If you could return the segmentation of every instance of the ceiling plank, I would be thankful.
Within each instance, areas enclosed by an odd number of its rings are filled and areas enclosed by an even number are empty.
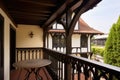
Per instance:
[[[45,24],[42,25],[42,27],[44,27],[49,26],[47,27],[51,26],[51,24],[59,17],[57,16],[61,17],[63,14],[64,16],[65,11],[66,13],[67,8],[71,9],[71,8],[75,9],[79,6],[78,5],[80,6],[82,2],[82,0],[74,0],[76,1],[72,0],[66,0],[62,6],[60,6],[60,8],[56,10],[57,11],[53,13],[55,14],[51,14],[53,15],[47,20]],[[76,4],[77,3],[79,4]]]
[[[23,15],[34,16],[38,16],[39,17],[40,16],[49,17],[49,14],[38,13],[34,13],[33,11],[33,13],[29,13],[18,11],[8,11],[12,14],[17,15]]]
[[[14,18],[25,19],[23,20],[28,19],[30,20],[31,18],[33,22],[34,19],[35,21],[38,20],[47,20],[49,18],[45,17],[39,17],[35,16],[29,17],[31,16],[27,16],[25,17],[27,18],[23,18],[26,16],[19,16],[14,17],[13,15],[13,19]]]
[[[53,13],[50,17],[42,26],[42,27],[46,27],[47,26],[48,28],[50,24],[55,21],[56,18],[63,13],[63,12],[66,8],[67,4],[66,6],[67,2],[68,1],[64,2],[65,3],[61,6],[60,7],[60,8],[56,10],[57,11]]]
[[[13,19],[14,21],[15,19],[15,23],[27,22],[28,25],[28,22],[32,22],[33,20],[33,23],[40,24],[42,24],[39,26],[43,27],[47,27],[51,26],[54,22],[54,21],[59,19],[65,16],[62,15],[65,15],[67,10],[69,9],[70,10],[73,12],[75,9],[81,5],[81,1],[85,1],[83,0],[2,0],[7,10],[7,11]],[[98,0],[90,0],[91,2],[96,1]],[[16,20],[19,19],[21,20]],[[27,20],[29,21],[26,21]],[[19,21],[21,22],[18,22]]]
[[[51,14],[52,12],[43,8],[41,9],[31,9],[33,8],[29,9],[21,8],[20,9],[16,8],[8,8],[9,11],[18,11],[22,12],[31,13],[31,11],[35,13],[40,13],[47,14]]]
[[[38,5],[46,6],[55,7],[56,6],[55,3],[51,2],[52,1],[47,1],[43,0],[41,1],[29,0],[25,1],[27,0],[19,0],[25,3],[28,3]]]

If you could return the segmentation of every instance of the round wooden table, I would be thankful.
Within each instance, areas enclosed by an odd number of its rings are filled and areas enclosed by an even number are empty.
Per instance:
[[[34,60],[29,60],[21,61],[14,63],[13,66],[21,69],[25,69],[27,71],[26,75],[25,80],[29,80],[29,77],[32,72],[35,74],[36,78],[36,80],[42,80],[42,78],[39,74],[39,72],[40,68],[51,64],[51,61],[46,59],[32,59]]]

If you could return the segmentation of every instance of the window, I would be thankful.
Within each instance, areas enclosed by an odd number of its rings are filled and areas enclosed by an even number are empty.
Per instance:
[[[88,45],[88,40],[87,35],[81,35],[81,47],[87,47]]]
[[[59,33],[55,33],[52,38],[53,38],[53,47],[65,47],[65,36],[64,35]]]
[[[56,23],[54,25],[53,23],[52,29],[64,29],[62,25],[63,24]]]

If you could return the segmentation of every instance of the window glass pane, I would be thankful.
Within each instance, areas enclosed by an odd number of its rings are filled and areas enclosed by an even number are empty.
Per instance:
[[[86,35],[81,35],[81,47],[87,47],[88,43],[88,39]]]
[[[53,47],[65,47],[65,38],[63,34],[57,33],[55,35],[54,33],[53,40]]]

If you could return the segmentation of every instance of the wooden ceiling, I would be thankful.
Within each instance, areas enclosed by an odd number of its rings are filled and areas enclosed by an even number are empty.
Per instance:
[[[80,6],[83,0],[3,0],[3,5],[4,3],[6,10],[7,8],[7,11],[13,19],[14,20],[16,24],[25,24],[36,25],[40,25],[41,27],[48,26],[53,23],[56,19],[62,16],[65,12],[67,8],[68,7],[72,9],[70,10],[73,10],[77,8],[79,6]],[[95,0],[91,0],[92,1],[97,1]],[[85,1],[89,1],[89,0],[85,0]],[[97,0],[99,1],[101,0]]]

